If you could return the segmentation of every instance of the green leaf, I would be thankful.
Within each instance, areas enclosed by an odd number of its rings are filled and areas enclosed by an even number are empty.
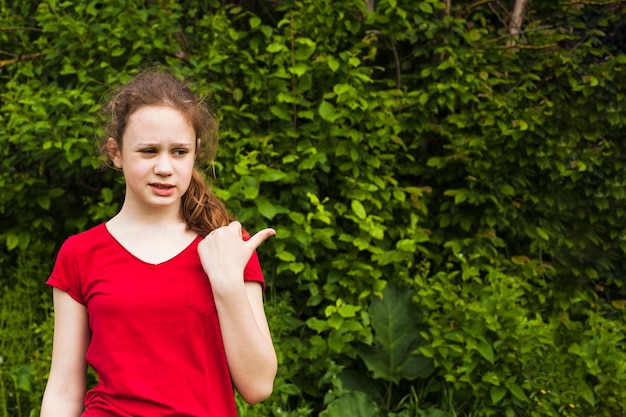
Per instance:
[[[232,40],[238,40],[239,38],[239,32],[238,32],[234,29],[233,28],[229,28],[228,30],[228,34]]]
[[[352,200],[351,205],[352,210],[359,219],[365,219],[367,215],[364,207],[360,201],[356,200]]]
[[[334,58],[330,58],[327,62],[329,67],[331,70],[331,71],[335,72],[339,69],[340,65],[339,61],[338,61]]]
[[[289,252],[283,251],[284,252],[279,252],[275,255],[281,260],[287,262],[292,262],[296,260],[296,258],[293,254]]]
[[[290,211],[288,217],[289,215],[290,220],[296,224],[300,225],[304,223],[305,223],[305,216],[301,213],[296,212],[294,211]]]
[[[499,187],[501,193],[508,196],[511,196],[515,194],[515,191],[513,187],[507,184],[504,184]]]
[[[596,403],[595,398],[594,392],[592,390],[586,383],[583,382],[578,386],[578,390],[583,399],[593,407],[594,407]]]
[[[111,203],[113,200],[113,196],[114,198],[113,192],[110,188],[106,187],[103,187],[100,191],[101,196],[104,203]]]
[[[297,38],[296,41],[297,46],[295,51],[294,56],[296,60],[307,60],[314,52],[316,48],[316,44],[311,39],[307,38]]]
[[[16,248],[17,247],[19,243],[19,239],[18,235],[13,233],[8,233],[6,241],[6,245],[8,250],[12,250]]]
[[[31,239],[31,234],[28,232],[23,231],[19,233],[19,245],[18,245],[20,249],[25,250],[27,249],[30,243]]]
[[[477,342],[477,349],[480,354],[487,360],[492,364],[494,363],[494,352],[492,346],[488,342],[481,340]]]
[[[467,195],[464,190],[459,190],[459,191],[455,196],[454,200],[455,204],[459,204],[467,200]]]
[[[426,242],[430,240],[430,235],[424,230],[416,230],[411,237],[414,242],[421,243]]]
[[[382,298],[375,298],[370,306],[369,313],[374,334],[374,347],[365,346],[359,349],[359,355],[376,378],[397,383],[402,379],[426,378],[434,371],[432,360],[416,352],[425,342],[420,335],[423,326],[422,321],[422,313],[412,302],[412,294],[389,281],[382,293]]]
[[[307,71],[311,69],[311,67],[308,63],[302,62],[297,62],[293,67],[289,68],[290,72],[298,77],[301,77],[307,73]]]
[[[271,106],[270,107],[270,112],[277,117],[282,120],[290,121],[291,119],[291,115],[284,105],[273,105]]]
[[[492,402],[493,405],[496,405],[505,395],[507,391],[504,387],[495,386],[490,389],[490,395]]]
[[[319,417],[344,417],[348,416],[353,417],[380,417],[380,412],[378,406],[366,393],[358,391],[351,391],[332,401],[325,410],[319,413]]]
[[[21,366],[16,368],[11,372],[15,382],[16,387],[21,390],[25,392],[32,392],[32,374],[30,368],[27,366]]]
[[[537,234],[543,239],[547,241],[549,240],[549,237],[545,230],[539,227],[537,227],[536,230]]]
[[[273,219],[276,214],[280,211],[277,207],[272,204],[266,199],[258,199],[257,204],[257,208],[260,214],[269,219]]]
[[[277,169],[273,169],[269,168],[263,172],[259,177],[260,182],[274,182],[282,180],[287,176],[287,173]]]
[[[42,195],[37,197],[37,202],[39,206],[46,210],[47,210],[51,207],[50,206],[51,201],[49,196],[47,195]]]
[[[268,44],[267,51],[271,53],[286,52],[290,50],[283,44],[279,43],[278,43],[273,43],[269,45]]]
[[[263,33],[266,38],[270,38],[273,32],[273,30],[270,26],[264,25],[263,24],[260,28],[261,32]]]
[[[415,241],[411,239],[402,239],[396,243],[396,247],[397,249],[405,252],[414,253],[416,249],[416,245],[417,246]]]
[[[115,48],[111,51],[111,55],[112,57],[116,57],[120,56],[125,52],[125,48],[120,46]]]
[[[498,386],[500,385],[500,381],[498,376],[496,373],[492,372],[487,372],[481,377],[482,381]]]
[[[335,113],[335,107],[330,103],[324,100],[323,99],[318,109],[318,111],[321,117],[325,120],[330,120],[334,119]]]
[[[516,384],[507,384],[507,386],[506,386],[510,393],[514,396],[519,400],[524,402],[528,402],[529,400],[528,398],[520,386]]]
[[[418,6],[422,11],[426,13],[431,14],[433,13],[433,9],[431,5],[423,1],[418,2]]]
[[[261,23],[262,22],[260,18],[255,16],[255,17],[250,18],[249,21],[250,28],[253,29],[259,26]]]

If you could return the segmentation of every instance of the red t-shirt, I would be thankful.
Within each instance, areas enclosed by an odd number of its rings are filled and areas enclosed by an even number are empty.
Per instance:
[[[201,265],[196,248],[202,237],[196,238],[186,249],[172,259],[156,265],[141,261],[125,249],[108,231],[106,225],[102,224],[66,240],[60,250],[48,284],[66,292],[78,302],[86,306],[92,336],[85,358],[98,375],[98,384],[86,393],[84,417],[107,416],[172,416],[217,417],[236,416],[234,394],[225,354],[215,305],[209,280]],[[244,280],[264,282],[256,252],[245,268]]]

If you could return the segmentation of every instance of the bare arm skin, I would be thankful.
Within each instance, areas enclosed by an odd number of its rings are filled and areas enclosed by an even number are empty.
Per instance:
[[[241,226],[237,221],[227,226],[215,230],[199,244],[198,249],[203,266],[211,282],[220,324],[228,365],[235,388],[246,402],[254,404],[264,400],[271,394],[277,370],[277,360],[263,306],[261,284],[254,282],[243,282],[243,271],[252,253],[267,237],[274,235],[273,229],[266,229],[256,234],[248,241],[243,242]]]
[[[41,417],[79,417],[84,411],[84,398],[86,390],[86,377],[87,367],[85,356],[90,337],[86,308],[61,290],[53,287],[53,297],[55,317],[54,324],[53,348],[50,374],[42,401]]]

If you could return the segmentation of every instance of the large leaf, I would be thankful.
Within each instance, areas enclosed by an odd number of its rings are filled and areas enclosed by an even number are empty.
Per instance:
[[[390,282],[382,293],[382,298],[375,298],[370,307],[369,311],[374,331],[374,342],[372,347],[367,346],[360,349],[359,354],[374,377],[397,383],[404,379],[412,380],[418,377],[426,378],[433,372],[433,365],[430,359],[415,353],[416,349],[425,343],[424,339],[420,336],[420,332],[423,328],[421,311],[411,301],[411,293]]]
[[[378,407],[365,393],[356,391],[346,393],[330,403],[326,410],[322,411],[319,415],[321,417],[344,417],[348,416],[353,417],[376,417],[381,415]]]

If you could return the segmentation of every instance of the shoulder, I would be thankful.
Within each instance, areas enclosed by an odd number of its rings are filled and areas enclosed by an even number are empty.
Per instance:
[[[95,264],[94,260],[98,258],[95,254],[102,246],[107,244],[106,237],[107,232],[105,226],[102,224],[80,233],[71,236],[64,241],[59,251],[52,271],[47,283],[52,286],[70,294],[73,298],[81,304],[85,304],[84,291],[84,285]]]
[[[74,252],[82,252],[89,251],[106,241],[109,236],[104,222],[87,230],[68,237],[64,242],[61,248],[61,252],[71,251]]]
[[[90,241],[101,239],[107,236],[108,232],[105,223],[101,223],[89,229],[79,233],[73,235],[67,238],[66,242],[67,241],[84,243]]]

